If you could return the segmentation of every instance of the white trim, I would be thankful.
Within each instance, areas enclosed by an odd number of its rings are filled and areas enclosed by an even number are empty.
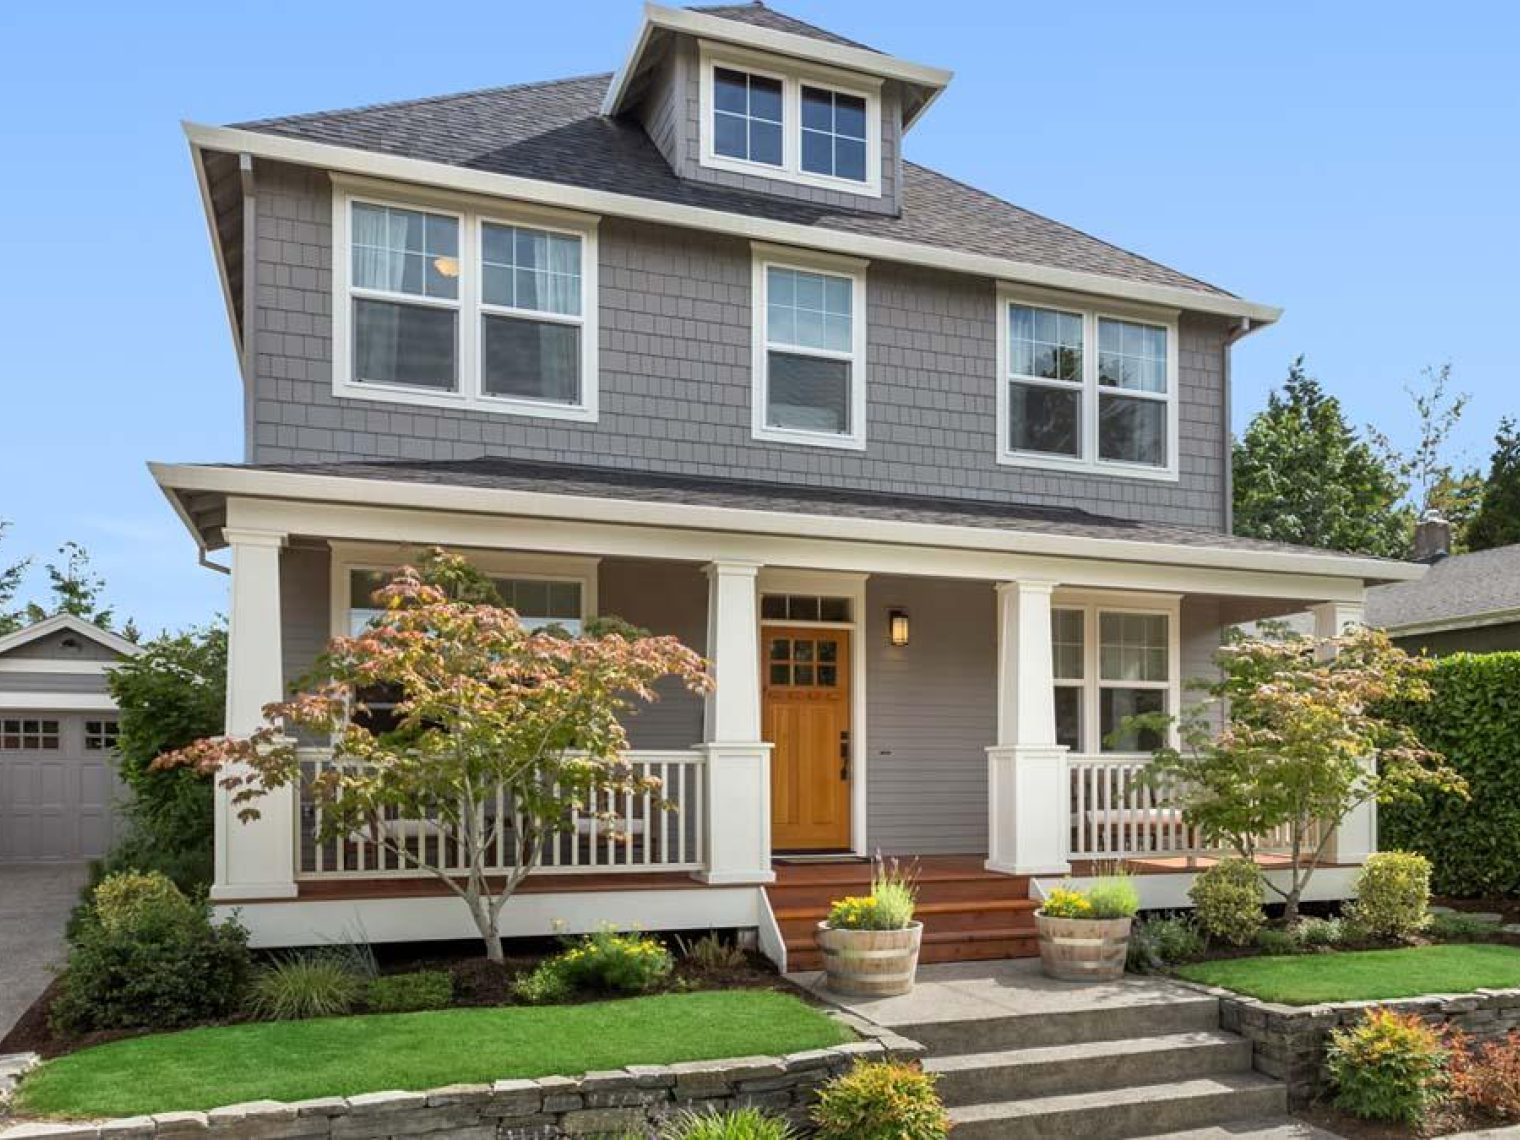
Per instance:
[[[788,551],[786,539],[818,539],[829,545],[874,544],[873,551],[831,554],[837,560],[820,568],[886,572],[890,566],[944,567],[930,576],[1002,579],[1021,576],[1009,569],[1045,557],[1074,559],[1070,565],[1054,564],[1048,577],[1071,585],[1114,586],[1321,600],[1360,596],[1363,581],[1417,580],[1427,572],[1425,565],[1303,551],[1269,551],[938,524],[632,500],[236,468],[149,463],[150,470],[165,492],[208,492],[259,499],[288,499],[248,515],[273,521],[302,515],[361,525],[366,533],[345,535],[343,530],[303,529],[292,532],[418,543],[431,532],[466,529],[479,537],[462,545],[496,547],[509,540],[523,550],[533,526],[517,526],[508,534],[487,517],[474,523],[439,512],[487,516],[513,515],[579,526],[583,539],[595,524],[610,524],[597,541],[611,540],[612,529],[631,534],[613,543],[620,552],[643,551],[649,556],[711,560],[717,550],[764,545],[787,556],[746,555],[762,563],[811,567],[813,554],[805,547]],[[1228,572],[1158,577],[1133,568],[1121,568],[1120,581],[1106,564],[1119,562]],[[735,537],[724,543],[702,538],[703,554],[673,555],[670,551],[694,549],[679,531],[723,532]],[[532,542],[553,530],[569,541],[567,526],[544,523]],[[666,532],[640,535],[640,528],[669,528]],[[946,557],[947,550],[963,551],[961,558]],[[936,548],[917,555],[907,548]],[[412,519],[406,508],[425,512]],[[366,517],[366,506],[381,513]]]
[[[881,198],[882,146],[881,80],[791,62],[779,63],[775,58],[740,48],[720,45],[704,40],[699,43],[699,163],[702,167],[872,198]],[[782,88],[782,162],[777,165],[718,154],[715,148],[715,71],[718,67],[778,81]],[[865,180],[857,180],[809,171],[802,167],[801,87],[808,86],[861,99],[865,105]]]
[[[1180,342],[1177,310],[1115,305],[1046,290],[1031,290],[1000,283],[997,291],[996,326],[996,368],[997,462],[1002,465],[1160,481],[1175,482],[1179,479],[1179,416]],[[1081,317],[1083,333],[1081,382],[1073,383],[1011,374],[1009,312],[1014,305],[1064,311]],[[1167,391],[1163,394],[1104,388],[1098,382],[1099,323],[1105,319],[1141,323],[1166,330]],[[1012,449],[1010,437],[1010,386],[1015,383],[1079,393],[1079,435],[1081,455],[1073,457]],[[1101,401],[1108,396],[1166,403],[1166,465],[1156,466],[1101,459],[1100,423]]]
[[[752,438],[763,441],[862,451],[867,446],[867,301],[866,264],[856,259],[839,259],[817,254],[754,243],[752,251]],[[851,351],[846,354],[784,344],[772,345],[769,339],[768,302],[768,269],[784,269],[847,278],[851,283]],[[850,365],[850,432],[839,434],[769,425],[769,356],[772,349],[790,354],[848,361]]]
[[[397,156],[230,127],[210,127],[188,122],[182,125],[194,148],[238,152],[306,166],[571,209],[738,236],[1107,297],[1172,306],[1188,311],[1249,318],[1255,325],[1268,325],[1279,319],[1282,309],[1229,295],[1118,278],[1099,273],[1037,265],[1015,259],[956,250],[801,223],[786,222],[629,194],[591,189],[539,179],[481,171],[433,161]]]
[[[115,652],[128,656],[135,656],[145,651],[143,647],[74,615],[66,613],[57,613],[22,629],[14,631],[0,638],[0,655],[56,632],[68,631],[85,637]]]
[[[332,201],[332,308],[333,342],[332,392],[339,399],[352,398],[582,422],[596,422],[599,412],[598,353],[598,269],[597,219],[568,211],[520,208],[497,199],[414,189],[374,180],[334,174]],[[359,290],[351,284],[350,212],[355,202],[447,214],[458,221],[458,290],[453,300]],[[354,297],[372,297],[398,304],[448,308],[456,313],[456,376],[452,391],[353,381],[351,307]],[[486,224],[519,226],[572,235],[581,240],[581,292],[579,316],[487,306],[482,297],[481,232]],[[569,404],[487,394],[484,390],[483,319],[494,312],[580,328],[580,402]]]
[[[600,559],[593,557],[523,553],[496,549],[454,548],[456,552],[467,558],[473,567],[490,576],[576,583],[580,588],[582,624],[598,615],[598,576]],[[329,541],[330,636],[348,636],[350,603],[349,573],[354,570],[394,570],[414,561],[426,549],[424,545]]]
[[[43,712],[60,711],[99,711],[104,712],[117,710],[118,706],[109,693],[47,692],[16,692],[0,689],[0,710],[9,711]]]
[[[646,3],[642,23],[630,54],[614,76],[600,110],[604,115],[613,115],[622,109],[623,100],[654,29],[732,44],[855,72],[862,76],[897,80],[905,84],[927,89],[928,96],[915,114],[920,115],[952,79],[952,71],[915,63],[867,49],[832,43],[811,37],[754,26],[691,10]]]
[[[852,620],[843,623],[801,622],[761,619],[762,642],[766,625],[848,629],[851,634],[851,738],[851,850],[856,856],[870,855],[867,787],[869,770],[866,639],[869,627],[867,607],[867,586],[869,575],[862,573],[765,568],[760,571],[758,585],[763,614],[763,599],[766,594],[806,594],[849,598]]]

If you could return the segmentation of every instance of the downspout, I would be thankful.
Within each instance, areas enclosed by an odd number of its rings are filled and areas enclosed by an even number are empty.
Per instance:
[[[1232,349],[1234,344],[1254,330],[1250,318],[1242,317],[1236,326],[1226,333],[1224,344],[1223,377],[1223,429],[1222,436],[1224,484],[1224,533],[1233,535],[1233,440],[1232,417]]]
[[[238,157],[242,194],[243,230],[241,371],[244,391],[244,421],[245,427],[244,462],[254,462],[255,421],[256,401],[255,397],[257,257],[257,209],[252,155],[242,152]],[[203,552],[202,563],[221,569],[213,563],[207,563]]]

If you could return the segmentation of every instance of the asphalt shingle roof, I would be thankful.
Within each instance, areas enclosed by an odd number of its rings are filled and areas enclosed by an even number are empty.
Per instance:
[[[1202,528],[1119,519],[1072,508],[1040,507],[1017,503],[899,495],[724,478],[688,476],[485,457],[471,460],[437,461],[361,461],[295,464],[219,465],[238,469],[579,496],[829,517],[883,520],[1232,550],[1308,554],[1351,560],[1351,555],[1219,533]]]
[[[873,51],[878,50],[843,37],[765,6],[760,0],[751,0],[750,3],[695,7],[689,10],[775,31],[794,34],[841,46]]]
[[[1520,610],[1520,544],[1448,557],[1433,564],[1421,580],[1375,587],[1367,592],[1366,618],[1369,625],[1392,629],[1435,622],[1457,622],[1507,610]]]
[[[602,117],[599,106],[612,76],[603,74],[370,106],[237,123],[246,130],[422,160],[846,232],[1219,295],[1225,291],[913,163],[905,163],[902,214],[883,216],[679,179],[637,121]],[[772,10],[738,6],[728,18],[796,23]]]

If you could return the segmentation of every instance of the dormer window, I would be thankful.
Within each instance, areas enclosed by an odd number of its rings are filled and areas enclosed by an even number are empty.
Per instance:
[[[713,148],[716,154],[724,157],[780,167],[783,162],[783,81],[777,78],[717,67],[714,74]]]
[[[815,65],[777,59],[734,47],[703,44],[700,64],[701,166],[873,197],[880,195],[881,137],[880,79]]]

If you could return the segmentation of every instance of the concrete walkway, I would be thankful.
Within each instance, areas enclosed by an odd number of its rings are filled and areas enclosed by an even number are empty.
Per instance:
[[[86,864],[0,864],[0,1037],[4,1036],[53,979],[54,969],[64,958],[64,927],[88,874]]]

